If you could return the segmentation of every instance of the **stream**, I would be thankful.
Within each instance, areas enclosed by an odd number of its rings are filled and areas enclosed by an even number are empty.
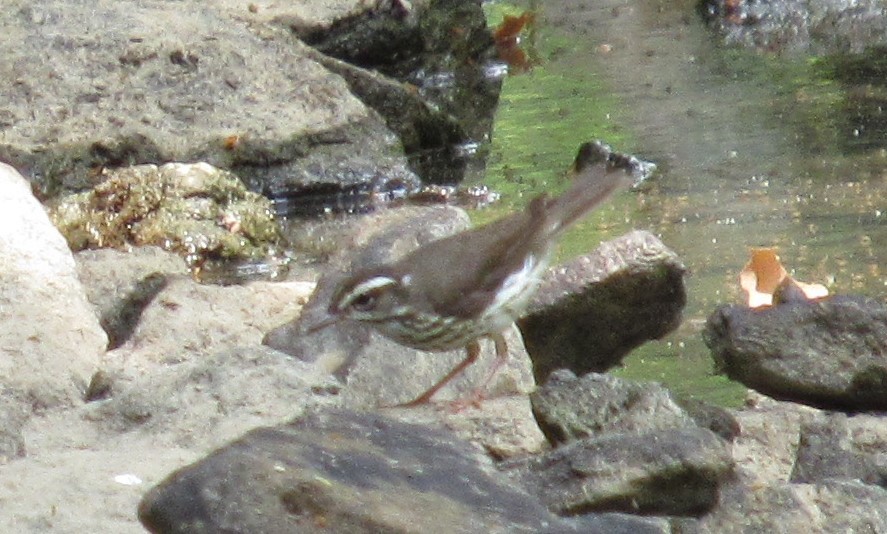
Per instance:
[[[716,374],[701,333],[707,317],[718,305],[743,302],[737,278],[753,247],[776,247],[786,269],[798,280],[825,284],[832,293],[854,293],[877,297],[884,295],[887,277],[881,268],[887,258],[887,234],[882,193],[887,187],[887,135],[877,127],[882,118],[883,82],[848,75],[839,61],[776,55],[721,46],[697,12],[695,2],[545,0],[541,2],[484,4],[492,25],[505,15],[533,11],[536,22],[524,31],[522,45],[532,66],[528,71],[510,75],[505,81],[490,143],[485,183],[503,193],[502,203],[472,215],[480,223],[519,207],[538,192],[563,190],[564,173],[581,141],[601,138],[615,149],[657,163],[660,172],[641,191],[621,194],[584,221],[564,239],[560,260],[591,250],[597,243],[635,229],[647,229],[678,253],[687,267],[688,302],[682,326],[664,339],[646,344],[632,353],[615,373],[628,378],[660,381],[677,392],[726,405],[738,405],[747,389]]]

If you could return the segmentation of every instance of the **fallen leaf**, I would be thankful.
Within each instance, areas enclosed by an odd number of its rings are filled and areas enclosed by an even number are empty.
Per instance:
[[[798,281],[790,276],[782,264],[774,248],[753,248],[751,252],[751,258],[739,274],[740,286],[747,295],[747,303],[749,307],[754,308],[804,299],[813,299],[825,297],[829,294],[826,287],[820,284],[810,284]]]
[[[519,37],[524,28],[535,20],[535,14],[527,11],[518,16],[506,15],[501,23],[493,33],[494,40],[499,58],[507,63],[513,72],[524,72],[530,69],[532,65],[525,52],[520,46]]]

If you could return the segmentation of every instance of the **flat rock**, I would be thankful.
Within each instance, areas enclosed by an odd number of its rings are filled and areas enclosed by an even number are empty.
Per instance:
[[[130,337],[138,325],[142,312],[168,283],[171,278],[188,276],[188,269],[180,256],[156,247],[136,247],[127,252],[111,249],[84,250],[75,255],[77,271],[84,284],[88,299],[98,312],[101,325],[109,337],[109,349],[117,348]]]
[[[550,270],[545,276],[543,282],[526,315],[518,323],[532,359],[536,378],[541,384],[554,369],[566,368],[581,376],[589,371],[602,372],[619,364],[625,355],[644,342],[664,336],[680,324],[682,311],[686,301],[686,291],[683,279],[685,268],[675,253],[649,232],[634,231],[611,241],[603,243],[593,252]]]
[[[142,310],[138,325],[124,343],[109,354],[104,363],[112,368],[123,359],[130,365],[174,363],[203,355],[208,355],[233,346],[259,344],[264,334],[282,319],[298,314],[314,287],[312,282],[253,282],[238,286],[216,286],[199,284],[187,277],[175,277],[170,279]]]
[[[44,209],[33,195],[29,184],[13,167],[0,163],[0,258],[0,373],[3,377],[4,395],[15,397],[32,409],[37,409],[75,403],[80,399],[107,346],[108,340],[78,278],[73,257],[64,239],[51,223]]]
[[[147,494],[139,506],[139,518],[150,532],[176,533],[227,532],[557,532],[663,532],[654,522],[622,516],[587,517],[577,521],[558,518],[478,457],[476,449],[447,432],[399,422],[377,414],[331,410],[325,410],[277,427],[256,429],[198,462],[174,473]]]
[[[129,366],[125,375],[118,377],[111,398],[50,411],[29,419],[23,429],[25,453],[4,465],[0,495],[4,513],[0,514],[0,532],[84,532],[145,533],[136,516],[137,505],[149,486],[157,483],[174,470],[195,460],[256,426],[280,424],[314,407],[337,403],[334,385],[326,374],[316,372],[311,366],[262,347],[232,349],[177,364]]]
[[[887,409],[887,306],[876,300],[855,296],[836,296],[817,301],[792,302],[761,309],[753,309],[737,306],[725,306],[718,309],[709,317],[703,336],[712,353],[717,368],[729,377],[771,397],[822,407],[858,411]]]

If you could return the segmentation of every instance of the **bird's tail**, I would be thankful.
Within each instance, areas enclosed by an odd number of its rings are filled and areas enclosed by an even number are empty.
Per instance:
[[[541,209],[551,226],[546,230],[552,233],[557,233],[567,228],[604,201],[616,191],[630,186],[633,181],[630,170],[621,159],[609,157],[598,149],[598,145],[585,143],[580,148],[573,165],[574,183],[560,196],[553,198],[541,198],[538,206],[531,206],[531,210]]]

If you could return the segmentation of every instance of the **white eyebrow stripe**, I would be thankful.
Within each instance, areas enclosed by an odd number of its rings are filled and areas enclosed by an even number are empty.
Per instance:
[[[380,288],[397,284],[396,280],[387,276],[376,276],[358,284],[349,293],[349,298],[347,298],[345,304],[350,304],[353,300],[359,296]]]

